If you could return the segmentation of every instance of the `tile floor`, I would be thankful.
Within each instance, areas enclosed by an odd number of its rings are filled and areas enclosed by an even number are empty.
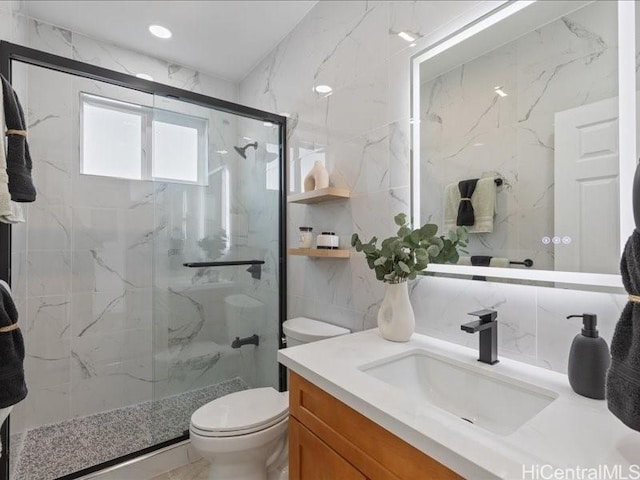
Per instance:
[[[209,464],[203,459],[200,460],[155,477],[151,480],[208,480],[209,476]]]

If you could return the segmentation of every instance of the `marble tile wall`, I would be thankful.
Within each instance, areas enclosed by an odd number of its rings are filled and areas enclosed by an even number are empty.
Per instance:
[[[12,433],[58,421],[130,405],[213,384],[239,375],[252,384],[277,385],[275,354],[277,340],[277,194],[255,199],[242,193],[230,192],[231,204],[224,207],[245,212],[250,229],[232,242],[269,259],[264,281],[255,281],[240,266],[219,272],[184,269],[182,262],[211,259],[195,243],[204,235],[214,232],[221,223],[222,198],[217,186],[205,189],[177,184],[144,182],[79,175],[77,91],[90,91],[143,104],[163,107],[161,99],[130,92],[113,92],[113,87],[34,67],[15,66],[16,85],[27,112],[38,201],[26,208],[27,223],[13,228],[13,286],[25,332],[27,348],[26,370],[31,395],[13,411]],[[156,81],[236,102],[239,92],[235,84],[24,17],[0,1],[0,38],[129,74],[150,73]],[[232,146],[243,144],[236,117],[205,111],[210,117],[210,170],[227,166],[232,190],[251,171],[258,175],[265,162],[242,166]],[[274,339],[258,352],[251,346],[231,350],[225,298],[240,293],[264,305],[266,323],[251,330]],[[270,350],[274,366],[260,359]],[[234,154],[225,159],[215,152],[222,149]],[[268,229],[264,247],[260,228]],[[257,121],[262,129],[274,132]],[[250,225],[258,217],[262,223]]]
[[[318,3],[290,34],[240,84],[240,101],[251,106],[290,114],[288,126],[289,165],[298,166],[301,154],[324,156],[333,186],[351,188],[352,199],[310,206],[293,204],[288,206],[288,243],[296,245],[298,226],[313,226],[315,231],[332,230],[341,236],[341,244],[346,247],[353,232],[366,238],[394,233],[393,214],[410,211],[409,134],[410,106],[410,57],[434,38],[446,31],[452,31],[468,22],[482,5],[478,2],[392,2],[324,1]],[[603,336],[609,340],[625,299],[619,295],[430,277],[415,281],[410,289],[419,331],[458,343],[476,346],[477,338],[460,331],[459,325],[467,320],[466,313],[482,307],[498,308],[503,325],[500,334],[501,354],[563,372],[571,340],[580,327],[564,319],[567,314],[591,310],[599,314]],[[361,256],[354,254],[350,260],[313,260],[302,257],[288,257],[288,317],[305,315],[356,330],[375,327],[377,312],[384,294],[384,285],[377,282]],[[412,48],[396,35],[400,30],[424,37]],[[333,92],[330,96],[314,94],[313,87],[320,84],[332,85]]]
[[[495,225],[493,233],[471,235],[469,253],[517,259],[532,258],[537,269],[554,270],[554,245],[543,245],[540,238],[554,235],[554,202],[562,200],[562,186],[554,188],[554,118],[556,113],[617,96],[617,5],[612,2],[595,2],[434,78],[421,79],[421,196],[423,220],[443,225],[443,192],[446,185],[468,178],[495,175],[504,180],[504,186],[498,189]],[[494,91],[494,86],[500,86],[509,95],[500,98]],[[613,264],[609,273],[617,272],[617,265]]]

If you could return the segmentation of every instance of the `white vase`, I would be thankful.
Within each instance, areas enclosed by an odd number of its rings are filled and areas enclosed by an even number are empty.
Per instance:
[[[408,282],[404,282],[395,284],[389,284],[383,301],[378,314],[378,327],[383,337],[388,340],[399,342],[408,342],[415,329],[415,316],[410,301],[408,291]]]
[[[304,180],[304,190],[305,192],[327,188],[329,185],[329,174],[323,164],[319,161],[315,161],[314,165],[310,171],[307,175]]]

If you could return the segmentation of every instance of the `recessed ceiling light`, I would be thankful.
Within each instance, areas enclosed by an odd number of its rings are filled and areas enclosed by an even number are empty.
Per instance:
[[[318,93],[322,94],[326,94],[331,93],[333,89],[330,86],[326,85],[318,85],[314,87],[314,90]]]
[[[508,94],[502,90],[502,86],[496,86],[498,87],[494,87],[494,89],[495,93],[499,95],[500,97],[504,97],[508,96]]]
[[[143,73],[136,74],[136,78],[137,76],[138,78],[150,81],[153,81],[153,77],[150,75],[144,73]]]
[[[476,147],[484,146],[484,143],[474,143],[473,146]]]
[[[416,43],[412,43],[408,46],[411,47],[415,47],[416,45]]]
[[[253,140],[252,138],[247,136],[243,136],[243,139],[247,141],[251,141]]]
[[[222,149],[224,150],[217,150],[216,153],[223,155],[227,154],[228,152],[229,151]]]
[[[263,125],[266,127],[271,127],[275,125],[271,122],[266,121],[268,122],[263,122]]]
[[[172,36],[172,32],[167,28],[163,26],[159,25],[150,25],[148,28],[150,33],[159,38],[166,39],[171,38]]]
[[[400,32],[399,31],[398,36],[408,42],[413,42],[415,41],[415,37],[405,32]]]

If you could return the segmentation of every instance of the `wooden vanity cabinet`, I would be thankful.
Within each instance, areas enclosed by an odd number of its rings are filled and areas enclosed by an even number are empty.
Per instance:
[[[289,479],[294,480],[444,480],[463,478],[454,472],[397,437],[297,374],[290,372],[289,382],[290,390],[289,457]]]

